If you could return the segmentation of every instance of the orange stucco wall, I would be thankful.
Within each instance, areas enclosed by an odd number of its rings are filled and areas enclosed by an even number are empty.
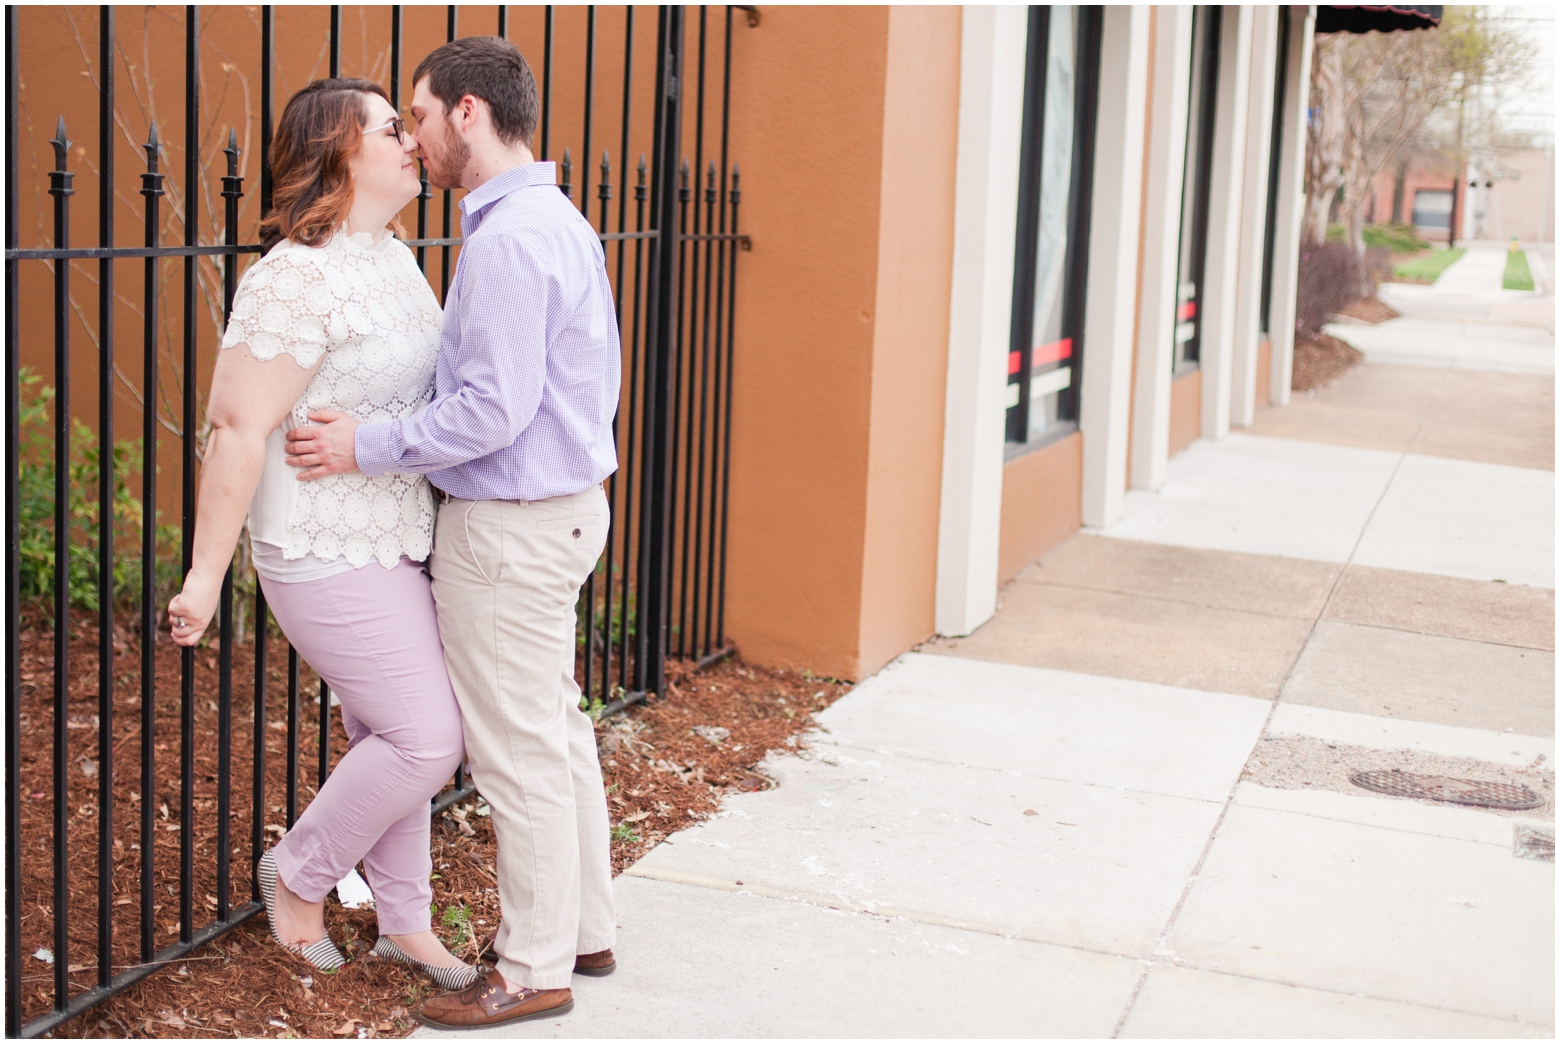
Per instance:
[[[737,38],[735,49],[733,153],[744,157],[743,225],[755,243],[741,274],[737,322],[727,630],[747,658],[761,663],[802,665],[840,677],[857,678],[931,632],[942,408],[951,266],[953,144],[957,104],[959,35],[956,9],[868,7],[767,7],[760,27]]]
[[[956,140],[961,17],[957,7],[894,7],[890,16],[874,339],[866,529],[861,600],[863,613],[858,673],[870,672],[933,632],[938,526],[954,224],[955,156],[952,149],[928,146]]]
[[[1272,345],[1270,340],[1264,339],[1259,342],[1255,379],[1255,400],[1258,410],[1269,405],[1272,358]]]
[[[1081,527],[1082,451],[1082,433],[1075,432],[1052,444],[1008,461],[1004,466],[999,549],[999,584],[1006,583],[1027,565],[1069,537]]]
[[[746,657],[770,664],[804,664],[849,677],[857,663],[870,383],[888,19],[886,8],[836,8],[825,15],[802,8],[776,7],[764,10],[762,26],[737,38],[734,51],[744,74],[733,82],[733,105],[744,117],[734,128],[734,153],[745,158],[743,228],[754,239],[739,276],[732,439],[733,470],[731,478],[727,629]]]
[[[1168,453],[1172,457],[1191,444],[1201,434],[1201,370],[1199,368],[1178,376],[1172,381],[1169,426]]]

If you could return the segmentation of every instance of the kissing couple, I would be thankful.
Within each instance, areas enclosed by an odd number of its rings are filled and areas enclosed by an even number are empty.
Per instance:
[[[272,147],[273,208],[261,220],[262,255],[240,282],[212,377],[191,569],[168,609],[173,641],[193,646],[209,626],[246,516],[254,565],[266,600],[289,641],[338,696],[350,749],[294,825],[255,869],[276,941],[322,971],[345,963],[323,926],[323,897],[361,862],[375,899],[380,936],[373,953],[418,968],[446,990],[424,1002],[422,1021],[451,1029],[491,1026],[570,1011],[572,973],[606,975],[615,967],[608,814],[593,729],[574,679],[575,603],[607,540],[609,505],[600,483],[617,468],[612,425],[620,391],[620,342],[603,250],[592,226],[556,187],[554,163],[536,161],[529,147],[540,111],[534,79],[520,51],[503,39],[473,36],[442,45],[416,67],[410,129],[372,80],[316,79],[287,102]],[[458,961],[431,931],[430,801],[463,759],[492,812],[501,916],[492,967]],[[396,218],[419,193],[418,158],[435,186],[468,190],[460,205],[464,240],[442,313]]]

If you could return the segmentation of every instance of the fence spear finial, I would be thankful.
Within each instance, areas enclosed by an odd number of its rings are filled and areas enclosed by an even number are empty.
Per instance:
[[[148,141],[141,147],[146,151],[147,157],[148,174],[156,174],[160,155],[161,144],[159,140],[156,126],[154,122],[150,124]]]
[[[67,137],[65,120],[62,113],[58,119],[55,138],[51,140],[55,153],[56,166],[57,170],[63,171],[67,169],[69,147],[72,143]]]
[[[231,200],[238,200],[243,196],[242,187],[243,179],[239,176],[238,163],[241,154],[237,144],[236,129],[230,127],[230,135],[228,145],[223,151],[227,158],[227,173],[222,179],[222,195]]]

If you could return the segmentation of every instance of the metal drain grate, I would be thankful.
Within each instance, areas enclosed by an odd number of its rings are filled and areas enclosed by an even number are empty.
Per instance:
[[[1552,830],[1546,831],[1539,828],[1519,825],[1515,828],[1514,847],[1514,854],[1521,858],[1551,862],[1555,862],[1555,835]]]
[[[1540,807],[1545,803],[1543,798],[1525,786],[1510,783],[1419,774],[1393,769],[1389,770],[1354,771],[1350,773],[1350,781],[1362,788],[1387,795],[1430,800],[1463,805],[1511,810],[1522,810]]]

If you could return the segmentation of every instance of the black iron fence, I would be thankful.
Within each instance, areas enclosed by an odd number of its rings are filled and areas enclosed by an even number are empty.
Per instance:
[[[244,259],[261,248],[239,240],[246,187],[237,132],[229,131],[220,179],[221,219],[202,227],[201,8],[184,8],[183,183],[162,165],[166,145],[150,122],[139,189],[146,233],[138,246],[115,244],[116,55],[115,8],[100,8],[98,42],[97,245],[72,246],[72,147],[64,116],[57,120],[47,190],[53,237],[23,249],[19,164],[20,38],[17,7],[7,7],[6,262],[7,481],[6,1022],[7,1036],[35,1036],[56,1027],[262,911],[252,870],[268,839],[295,822],[302,788],[303,664],[286,646],[284,720],[267,720],[276,687],[265,598],[241,562],[224,580],[216,638],[197,651],[158,641],[163,602],[190,562],[200,439],[202,258],[214,259],[225,321]],[[636,27],[635,8],[584,9],[583,82],[563,85],[558,13],[545,7],[539,40],[519,41],[541,76],[540,159],[563,141],[559,186],[597,226],[613,281],[624,348],[623,392],[615,427],[621,469],[606,483],[614,520],[603,558],[580,596],[577,674],[591,707],[609,714],[664,688],[668,655],[703,664],[727,654],[724,614],[734,332],[741,180],[729,153],[733,9],[665,7]],[[73,318],[84,323],[71,279],[96,262],[96,432],[71,415]],[[123,390],[114,314],[128,300],[139,313],[141,438],[138,455],[115,441],[115,399]],[[259,209],[268,208],[271,183],[266,162],[275,110],[276,11],[259,9]],[[429,235],[431,192],[424,178],[412,245],[422,268],[436,250],[441,301],[461,239],[452,234],[453,193],[437,196],[439,235]],[[159,523],[158,446],[171,435],[178,443],[178,527]],[[45,264],[53,294],[48,322],[23,321],[21,266]],[[398,111],[403,100],[403,8],[389,7],[385,84]],[[316,790],[332,766],[330,691],[319,682]],[[52,385],[22,365],[46,327],[52,340]],[[281,803],[271,806],[267,739],[284,731]],[[244,648],[253,670],[252,705],[235,710],[235,654]],[[179,330],[167,329],[165,262],[182,270]],[[329,74],[341,71],[342,9],[330,7]],[[139,295],[115,284],[115,261],[140,261]],[[610,35],[622,66],[609,77],[597,69],[598,41]],[[79,917],[72,858],[96,886]],[[434,806],[439,809],[474,792],[460,772]],[[168,195],[183,227],[182,244],[164,243]],[[177,736],[158,722],[177,692]],[[131,741],[139,754],[133,773],[119,773],[118,764]],[[566,129],[553,113],[564,102],[583,119]],[[172,794],[170,759],[177,758],[176,813],[157,794]],[[93,781],[77,808],[72,773]],[[446,39],[458,35],[460,9],[448,7]],[[498,6],[497,33],[510,36],[510,8]],[[601,99],[622,90],[611,127]],[[87,652],[91,671],[73,673],[72,654]],[[234,800],[233,781],[249,784],[248,806]],[[167,382],[175,394],[160,408],[157,391]],[[247,847],[231,826],[248,818]],[[653,66],[643,58],[653,28]],[[24,989],[42,977],[52,989]]]

